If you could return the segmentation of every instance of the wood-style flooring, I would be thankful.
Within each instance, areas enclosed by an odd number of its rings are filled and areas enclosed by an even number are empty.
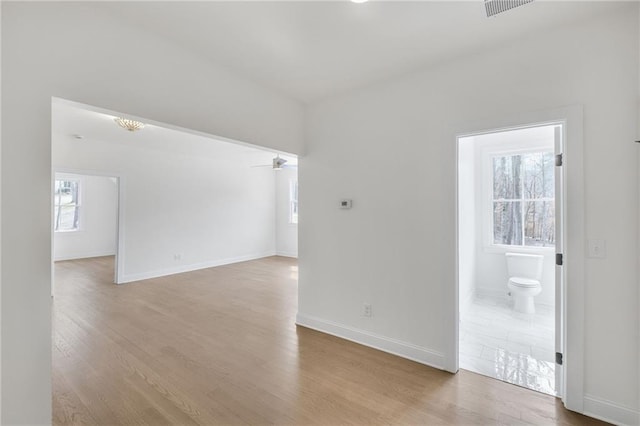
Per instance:
[[[78,424],[103,425],[129,424],[174,425],[290,424],[425,425],[561,424],[572,425],[601,424],[594,420],[565,410],[556,398],[464,371],[454,375],[293,324],[297,308],[297,262],[293,259],[274,257],[121,285],[111,284],[114,262],[112,257],[56,262],[56,289],[53,303],[53,419],[55,425]]]

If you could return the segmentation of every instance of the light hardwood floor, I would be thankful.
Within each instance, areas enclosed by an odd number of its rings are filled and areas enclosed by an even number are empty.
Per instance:
[[[297,265],[294,259],[274,257],[117,286],[112,283],[113,257],[56,262],[56,293],[53,303],[53,424],[113,425],[118,424],[178,425],[251,424],[362,424],[447,424],[538,424],[601,424],[597,421],[566,411],[555,398],[464,371],[454,375],[295,325],[297,302]]]

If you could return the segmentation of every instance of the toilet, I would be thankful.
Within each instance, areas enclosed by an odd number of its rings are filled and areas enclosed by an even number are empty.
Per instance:
[[[509,289],[514,301],[514,311],[522,313],[531,314],[535,313],[534,297],[541,293],[541,280],[543,264],[543,255],[513,253],[506,253],[507,272],[509,277],[508,284]]]

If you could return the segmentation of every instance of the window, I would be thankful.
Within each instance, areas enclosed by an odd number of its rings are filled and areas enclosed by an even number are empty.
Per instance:
[[[79,193],[80,185],[78,180],[55,180],[54,191],[54,231],[58,232],[67,231],[77,231],[79,228],[79,218],[80,200]]]
[[[551,247],[555,246],[554,159],[553,152],[529,152],[514,154],[498,154],[492,156],[492,172],[493,244],[514,246]]]
[[[290,197],[289,222],[292,224],[298,224],[298,183],[297,179],[290,181]]]

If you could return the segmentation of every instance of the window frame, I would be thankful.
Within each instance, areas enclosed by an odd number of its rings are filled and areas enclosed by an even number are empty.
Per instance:
[[[53,206],[53,221],[52,225],[54,234],[67,234],[80,232],[84,231],[84,210],[82,207],[84,195],[84,183],[82,178],[77,177],[55,176],[53,184],[53,194],[52,192],[53,200],[52,204]],[[75,206],[77,210],[78,220],[78,226],[73,229],[56,229],[56,218],[58,205],[56,199],[55,186],[56,188],[56,181],[65,181],[76,182],[77,186],[77,192],[78,196]]]
[[[293,178],[289,180],[289,225],[298,225],[299,221],[299,198],[298,200],[299,189],[298,178]],[[295,198],[293,197],[295,193]]]
[[[481,190],[482,200],[482,230],[483,248],[485,252],[496,253],[502,253],[510,251],[536,253],[547,252],[552,254],[555,250],[555,246],[549,247],[499,244],[494,242],[494,217],[493,210],[495,201],[493,197],[493,181],[494,177],[493,160],[496,157],[549,152],[555,155],[555,147],[551,144],[540,144],[530,145],[526,147],[518,147],[508,148],[504,146],[498,146],[486,147],[482,149],[482,186]],[[529,199],[523,197],[518,200],[504,200],[507,201],[520,201],[523,205],[528,201],[555,201],[555,192],[554,197],[550,198]]]

